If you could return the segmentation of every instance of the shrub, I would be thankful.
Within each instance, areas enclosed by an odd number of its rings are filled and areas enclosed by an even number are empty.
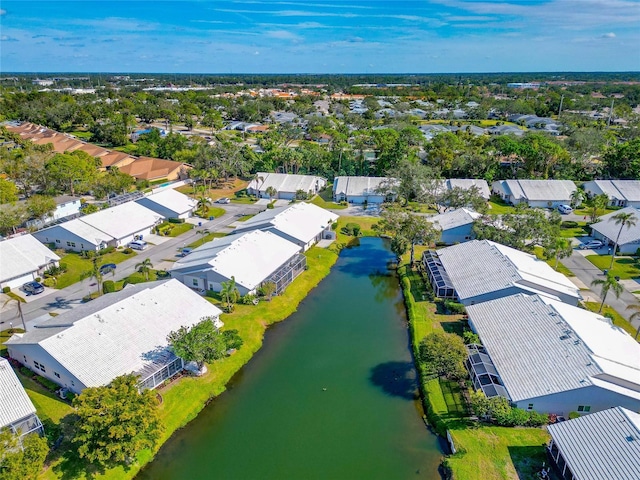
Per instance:
[[[21,366],[19,369],[20,373],[25,376],[32,379],[35,374],[33,371],[25,366]]]
[[[211,298],[218,299],[219,297],[219,293],[212,290],[206,290],[205,295],[206,297]]]
[[[561,224],[561,228],[566,228],[566,229],[570,228],[574,228],[578,227],[578,222],[574,221],[563,221]]]
[[[338,203],[342,206],[348,206],[348,202],[345,200],[341,201]]]
[[[42,278],[40,277],[36,277],[35,281],[37,282],[41,282],[42,280]]]
[[[575,419],[580,417],[581,416],[578,412],[574,411],[573,411],[569,413],[569,419]]]
[[[256,298],[256,295],[248,294],[244,296],[243,296],[240,298],[239,303],[246,305],[250,305],[253,304]]]
[[[133,251],[131,248],[128,247],[123,250],[123,253],[128,255],[134,252]]]
[[[178,224],[185,223],[185,219],[181,218],[168,218],[168,222],[171,223]]]
[[[548,415],[543,414],[533,411],[528,411],[529,417],[526,426],[534,427],[538,427],[547,424],[549,420]]]
[[[113,246],[109,246],[98,251],[97,254],[99,256],[114,252],[117,249]]]
[[[55,277],[46,277],[42,282],[42,283],[45,287],[54,288],[56,285],[57,281]]]
[[[335,223],[332,223],[331,228],[334,232],[336,230],[338,226],[338,222],[334,222]]]
[[[272,203],[268,203],[267,205],[267,209],[274,209],[274,204]]]
[[[128,284],[133,284],[144,283],[146,280],[145,276],[141,273],[137,272],[128,276],[126,280]]]
[[[463,333],[463,339],[465,344],[480,344],[480,340],[478,335],[470,330],[465,330]]]
[[[446,300],[444,304],[446,309],[451,313],[454,314],[464,314],[466,311],[464,306],[460,303],[450,300]]]
[[[9,288],[11,287],[6,286],[4,288],[3,286],[2,292],[5,293],[9,293],[11,289]]]
[[[99,206],[95,204],[84,204],[81,208],[82,213],[87,214],[87,215],[93,213],[94,213],[100,210]]]
[[[341,230],[342,233],[346,235],[353,236],[359,236],[361,232],[361,228],[359,224],[350,222],[345,225]]]
[[[52,392],[54,392],[60,388],[60,386],[54,382],[44,377],[38,376],[37,375],[36,380],[39,383],[48,390]]]
[[[107,294],[108,293],[112,293],[116,291],[116,286],[114,281],[110,280],[107,280],[103,282],[103,293]]]

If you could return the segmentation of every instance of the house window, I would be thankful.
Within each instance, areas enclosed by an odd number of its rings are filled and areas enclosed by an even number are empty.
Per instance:
[[[74,247],[76,246],[75,242],[73,242],[67,241],[67,246]]]
[[[54,375],[58,378],[60,378],[60,375],[56,372],[54,372]]]
[[[192,280],[193,286],[198,286],[198,279],[194,279]]]
[[[42,372],[46,372],[46,369],[44,365],[42,364],[40,364],[40,369]]]
[[[23,355],[25,363],[27,363],[27,359],[25,355],[24,357]]]
[[[590,406],[584,406],[580,405],[579,407],[578,405],[578,412],[590,412]]]
[[[62,242],[58,239],[56,239],[56,243],[60,243]]]
[[[528,408],[526,409],[531,410],[533,409],[533,405],[531,402],[529,405],[528,403]]]
[[[34,366],[39,369],[40,367],[39,363],[35,361],[34,362]]]

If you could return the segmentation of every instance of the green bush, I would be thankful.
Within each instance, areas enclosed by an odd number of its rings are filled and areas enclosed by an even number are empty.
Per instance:
[[[116,291],[116,285],[114,281],[110,280],[107,280],[103,282],[103,293],[107,294],[108,293],[112,293]]]
[[[130,275],[126,278],[127,283],[131,284],[135,284],[144,283],[146,280],[145,276],[141,273],[137,272]]]
[[[56,285],[57,281],[55,277],[47,277],[41,282],[45,287],[54,288]]]
[[[212,290],[206,290],[205,295],[206,297],[215,299],[219,298],[219,293]]]
[[[575,411],[573,411],[569,413],[569,419],[573,419],[580,418],[581,415],[577,412]]]
[[[42,385],[44,387],[51,392],[54,392],[60,388],[60,386],[54,382],[44,377],[38,376],[37,378],[36,376],[36,381]]]
[[[268,205],[267,203],[267,209],[274,209],[274,205],[273,203],[269,203]]]
[[[338,222],[334,222],[335,223],[332,223],[331,228],[334,232],[336,230],[338,226]]]
[[[578,227],[578,222],[574,221],[563,221],[561,224],[561,228],[569,229],[570,228],[574,228]]]
[[[168,218],[168,222],[171,223],[178,224],[185,223],[185,219],[181,218]]]
[[[450,300],[446,300],[444,304],[446,309],[451,313],[454,314],[464,314],[466,311],[465,306],[460,303]]]
[[[470,330],[465,330],[463,333],[463,339],[465,344],[480,344],[480,340],[478,335]]]
[[[26,377],[31,378],[36,374],[30,369],[25,366],[21,366],[19,369],[20,373]]]
[[[113,246],[109,246],[98,251],[97,254],[99,256],[114,252],[117,249]]]
[[[249,305],[253,304],[256,298],[256,296],[251,294],[247,294],[247,295],[241,297],[239,301],[240,304]]]
[[[5,286],[4,288],[3,286],[2,292],[5,293],[5,294],[10,292],[11,288],[9,286]]]
[[[359,236],[361,232],[361,228],[359,224],[350,222],[345,225],[341,230],[342,233],[346,235],[353,236]]]
[[[121,252],[128,255],[134,252],[133,251],[131,248],[128,247],[126,248]]]

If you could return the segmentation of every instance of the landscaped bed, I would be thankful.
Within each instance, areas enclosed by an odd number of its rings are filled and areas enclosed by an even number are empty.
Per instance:
[[[60,289],[65,288],[80,281],[84,273],[91,271],[93,267],[91,259],[85,258],[78,253],[66,253],[61,256],[60,264],[66,264],[67,271],[58,276],[55,288]],[[136,253],[128,248],[129,253],[124,253],[124,251],[116,251],[100,256],[98,260],[99,265],[111,263],[117,264],[123,261],[136,256]]]

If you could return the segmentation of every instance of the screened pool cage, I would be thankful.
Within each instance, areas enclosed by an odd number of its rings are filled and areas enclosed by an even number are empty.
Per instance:
[[[424,252],[422,257],[423,265],[436,296],[442,298],[456,299],[457,297],[455,290],[448,275],[435,250],[428,250]]]
[[[168,349],[165,349],[157,352],[153,352],[150,356],[152,361],[136,373],[141,379],[138,383],[140,390],[150,389],[154,389],[160,385],[166,380],[177,374],[183,369],[184,365],[183,360]]]
[[[498,396],[504,397],[508,399],[510,398],[494,365],[486,350],[482,345],[474,344],[466,345],[468,356],[466,366],[472,379],[474,388],[483,392],[487,398]]]
[[[276,287],[274,294],[278,295],[301,273],[305,270],[307,264],[306,261],[306,256],[301,254],[297,254],[289,260],[267,279],[262,283],[273,282]]]

